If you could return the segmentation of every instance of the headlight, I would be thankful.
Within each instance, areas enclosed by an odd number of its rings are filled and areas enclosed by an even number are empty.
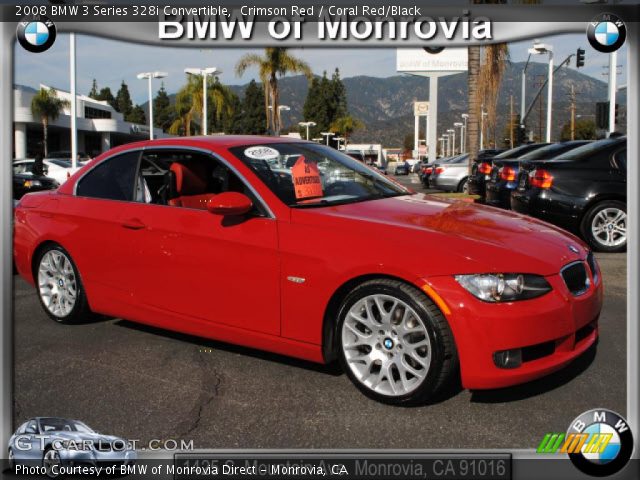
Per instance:
[[[544,277],[536,275],[526,274],[476,274],[474,275],[456,275],[455,278],[458,283],[473,295],[479,299],[486,302],[506,302],[536,298],[545,294],[551,290],[551,287]]]

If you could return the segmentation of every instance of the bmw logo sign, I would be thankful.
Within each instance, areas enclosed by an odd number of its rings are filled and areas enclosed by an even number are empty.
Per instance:
[[[613,14],[608,14],[604,13],[597,16],[590,22],[587,31],[587,36],[590,43],[593,48],[601,52],[609,53],[618,50],[624,43],[626,39],[626,27],[623,21],[617,16]]]
[[[390,350],[393,346],[393,342],[391,339],[387,338],[386,338],[383,343],[385,348],[388,350]]]
[[[584,473],[598,477],[611,475],[619,471],[628,463],[633,451],[633,437],[629,426],[624,418],[612,411],[604,409],[595,409],[583,413],[572,422],[567,432],[569,434],[581,434],[584,438],[584,444],[578,453],[570,453],[569,457],[573,464]]]
[[[48,18],[44,16],[38,16],[31,19],[19,22],[17,29],[17,38],[22,47],[31,52],[36,53],[44,52],[50,48],[55,41],[56,35],[56,29],[54,23]]]

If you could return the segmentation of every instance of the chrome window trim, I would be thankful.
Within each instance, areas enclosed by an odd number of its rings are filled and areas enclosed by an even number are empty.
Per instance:
[[[97,197],[83,197],[77,194],[77,189],[79,184],[85,176],[98,166],[122,154],[139,152],[138,165],[145,151],[152,150],[181,150],[202,153],[220,162],[232,171],[251,192],[260,203],[267,215],[267,219],[275,219],[277,218],[267,203],[246,178],[226,159],[217,153],[207,149],[199,147],[161,145],[157,146],[149,145],[150,146],[139,147],[121,151],[109,156],[93,165],[76,180],[73,189],[73,196],[84,198],[94,198],[99,200],[114,201],[129,203],[141,204],[141,202],[124,200],[105,199]],[[161,207],[180,208],[185,207],[174,207],[167,205],[149,204]]]
[[[563,281],[569,292],[572,296],[577,297],[582,296],[590,290],[592,284],[589,275],[590,268],[586,261],[586,257],[582,260],[577,260],[569,263],[563,266],[560,271],[560,275]],[[570,290],[563,275],[562,275],[565,270],[577,264],[581,264],[585,270],[586,277],[585,288],[581,289],[575,293]]]

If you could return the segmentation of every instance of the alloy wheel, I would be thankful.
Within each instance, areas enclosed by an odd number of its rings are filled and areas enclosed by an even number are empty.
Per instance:
[[[593,218],[591,228],[593,236],[597,242],[608,247],[614,247],[622,245],[626,243],[626,227],[627,217],[626,212],[618,208],[611,207],[600,210]]]
[[[57,477],[57,473],[54,472],[53,467],[58,466],[59,467],[61,463],[60,459],[59,454],[56,450],[50,448],[45,454],[43,460],[43,466],[46,471],[46,475],[51,478]]]
[[[356,302],[349,310],[343,323],[341,338],[342,347],[347,364],[358,381],[372,391],[383,395],[397,397],[409,394],[417,389],[425,381],[431,364],[432,346],[426,327],[414,309],[402,300],[390,295],[377,294],[364,297]]]
[[[58,250],[50,250],[42,256],[38,270],[38,283],[39,293],[43,303],[50,313],[56,317],[63,318],[69,315],[72,311],[76,303],[77,295],[77,281],[74,270],[70,260],[65,254]]]

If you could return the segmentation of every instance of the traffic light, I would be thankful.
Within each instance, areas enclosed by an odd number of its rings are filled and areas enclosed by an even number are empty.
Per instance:
[[[609,102],[596,102],[596,127],[599,129],[607,129],[609,126]]]
[[[577,48],[576,59],[576,68],[584,67],[585,63],[585,50],[581,48]]]

